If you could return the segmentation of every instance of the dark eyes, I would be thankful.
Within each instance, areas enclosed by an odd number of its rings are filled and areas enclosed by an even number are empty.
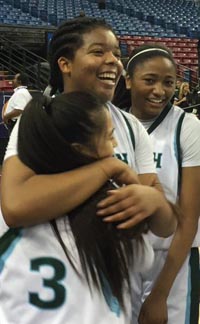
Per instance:
[[[146,78],[145,81],[147,84],[152,85],[156,83],[157,81],[153,79],[150,78]],[[171,80],[167,81],[164,81],[163,84],[167,86],[174,86],[175,82]]]
[[[102,56],[107,52],[102,49],[95,49],[97,50],[92,50],[91,53],[97,56]],[[121,59],[121,53],[119,52],[113,52],[113,54],[116,58]]]
[[[96,55],[103,55],[104,54],[103,50],[93,50],[92,53],[94,53]]]
[[[166,81],[166,84],[170,86],[172,86],[176,83],[173,81]]]
[[[146,83],[151,84],[152,84],[156,81],[155,80],[148,78],[145,79]]]

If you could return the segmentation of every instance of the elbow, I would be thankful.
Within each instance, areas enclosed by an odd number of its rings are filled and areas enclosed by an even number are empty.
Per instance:
[[[159,229],[154,227],[152,228],[151,229],[151,230],[156,236],[164,238],[167,238],[174,234],[176,230],[177,226],[177,222],[175,219],[174,223],[172,220],[169,225],[168,223],[167,226],[162,227],[161,225],[159,228]]]
[[[3,218],[7,226],[11,228],[14,228],[22,226],[21,222],[21,218],[22,212],[20,208],[19,209],[19,205],[11,202],[8,203],[10,204],[2,203],[1,205],[1,209]]]
[[[167,230],[166,227],[162,234],[163,239],[164,238],[167,238],[174,234],[177,228],[177,220],[173,220],[175,221],[171,221],[171,223],[167,226]]]
[[[173,214],[172,213],[170,217],[155,217],[155,216],[150,219],[149,227],[150,229],[156,236],[164,238],[167,238],[174,234],[175,230],[176,231],[178,223],[177,217]]]

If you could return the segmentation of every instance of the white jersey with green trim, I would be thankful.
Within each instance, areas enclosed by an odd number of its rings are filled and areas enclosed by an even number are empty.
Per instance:
[[[155,168],[153,160],[153,150],[151,141],[147,133],[142,125],[135,117],[128,113],[124,112],[122,113],[120,110],[110,103],[108,105],[112,118],[115,129],[115,136],[117,140],[118,145],[115,150],[117,157],[123,161],[129,164],[138,174],[155,173]],[[4,159],[6,159],[10,157],[18,154],[17,147],[18,130],[19,124],[19,120],[15,126],[11,134],[9,141]],[[129,129],[125,120],[123,116],[125,116],[128,121],[130,128]],[[130,129],[132,130],[133,136],[131,136]]]
[[[184,113],[182,109],[176,106],[173,106],[162,119],[162,114],[155,120],[151,126],[144,122],[144,125],[148,131],[153,144],[154,155],[154,159],[157,173],[166,195],[169,200],[173,202],[177,202],[179,191],[179,181],[181,181],[181,168],[188,167],[200,166],[200,152],[199,148],[200,138],[200,121],[193,115],[188,113]],[[171,242],[171,237],[166,239],[162,239],[150,233],[151,241],[153,244],[154,248],[161,249],[168,249]],[[199,229],[194,241],[193,246],[200,246],[200,231]],[[181,116],[185,115],[181,125]]]
[[[132,115],[124,111],[122,112],[112,104],[108,103],[109,108],[115,128],[115,136],[118,144],[115,150],[117,157],[127,163],[139,174],[151,173],[155,173],[155,169],[152,155],[153,149],[151,141],[148,135],[143,126],[139,121],[139,120]]]
[[[50,225],[47,223],[24,229],[14,230],[6,228],[1,217],[0,226],[0,267],[1,271],[0,280],[0,313],[5,321],[0,324],[31,324],[40,323],[44,324],[48,323],[59,324],[128,324],[130,320],[129,296],[125,293],[127,313],[122,312],[115,298],[110,293],[107,286],[103,295],[93,289],[89,290],[86,280],[80,277],[76,274],[68,261],[53,232]],[[117,156],[132,167],[140,174],[151,173],[155,173],[155,169],[153,161],[152,146],[151,141],[143,126],[135,117],[127,113],[124,113],[128,121],[128,126],[121,112],[110,103],[109,107],[115,127],[115,134],[118,144],[116,151]],[[11,134],[5,158],[17,155],[17,142],[19,122],[17,122]],[[62,218],[58,222],[60,231],[63,239],[67,245],[72,244],[71,250],[74,257],[75,248],[73,240],[69,240],[62,226]]]
[[[125,292],[125,304],[127,308],[127,313],[122,311],[117,300],[112,294],[107,284],[101,293],[92,285],[91,291],[86,280],[81,271],[81,267],[73,237],[71,233],[69,224],[66,228],[65,218],[58,219],[57,224],[62,237],[81,276],[78,276],[69,262],[53,232],[49,223],[39,225],[23,229],[8,229],[1,216],[0,221],[0,304],[0,324],[33,324],[40,323],[45,324],[49,323],[58,324],[126,324],[130,323],[130,315],[131,311],[129,294]]]
[[[181,158],[180,146],[178,143],[180,139],[180,135],[178,133],[178,126],[180,119],[184,114],[183,110],[179,109],[170,109],[170,110],[160,124],[159,121],[159,116],[157,120],[156,119],[157,124],[156,128],[151,132],[149,134],[153,144],[154,156],[154,160],[156,168],[157,173],[160,181],[164,189],[166,195],[169,200],[175,203],[177,200],[179,188],[178,189],[179,171],[179,157]]]

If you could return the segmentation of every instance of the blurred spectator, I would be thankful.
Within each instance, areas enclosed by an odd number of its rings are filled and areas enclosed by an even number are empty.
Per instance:
[[[182,82],[181,86],[180,87],[179,94],[178,98],[175,98],[174,103],[176,105],[182,108],[186,108],[190,106],[191,102],[191,94],[189,84],[188,82]]]
[[[43,93],[44,96],[51,97],[51,92],[52,88],[51,85],[48,84],[45,89]]]
[[[77,17],[85,17],[85,13],[82,9],[79,13],[79,16]]]
[[[105,9],[106,7],[106,1],[104,0],[98,0],[98,8],[101,9]]]
[[[180,89],[182,82],[183,82],[181,78],[177,78],[176,83],[175,95],[174,93],[175,97],[176,98],[178,99],[179,97]]]
[[[177,78],[176,82],[176,86],[174,94],[172,98],[171,99],[171,103],[174,104],[176,100],[177,102],[179,98],[180,87],[182,83],[183,82],[181,78]]]
[[[4,110],[3,114],[2,119],[5,125],[7,126],[9,134],[10,134],[17,120],[22,113],[27,104],[31,99],[32,97],[27,89],[28,82],[28,78],[26,74],[22,73],[17,73],[19,74],[16,74],[13,80],[13,84],[14,92],[10,99],[9,100]]]

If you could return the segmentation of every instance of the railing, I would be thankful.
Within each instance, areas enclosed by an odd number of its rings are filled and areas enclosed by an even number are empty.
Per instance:
[[[5,70],[9,71],[9,74],[14,75],[17,73],[23,72],[27,74],[29,78],[31,88],[40,90],[44,90],[48,83],[49,77],[49,65],[47,61],[43,58],[37,55],[23,47],[24,46],[19,45],[15,42],[5,38],[6,37],[0,37],[0,70]]]
[[[192,89],[196,88],[199,84],[199,74],[198,69],[197,67],[192,68],[185,65],[177,64],[177,77],[179,77],[185,81],[188,81],[190,85],[191,89]]]

